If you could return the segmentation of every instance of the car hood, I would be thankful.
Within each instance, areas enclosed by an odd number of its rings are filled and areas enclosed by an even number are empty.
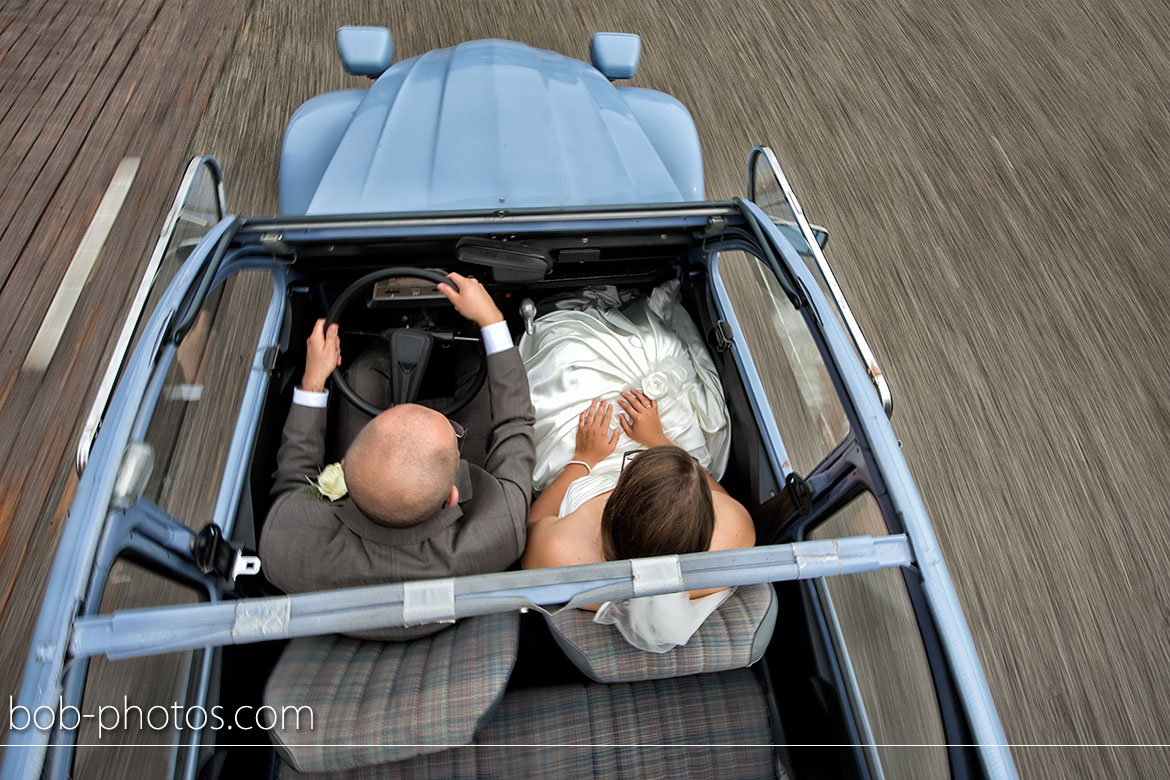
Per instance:
[[[357,107],[319,183],[307,211],[314,214],[670,202],[684,199],[664,162],[618,90],[602,74],[584,62],[510,41],[482,40],[434,51],[396,64],[378,78]]]

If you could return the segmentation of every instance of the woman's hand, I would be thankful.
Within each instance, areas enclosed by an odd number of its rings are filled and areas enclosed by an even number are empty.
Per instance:
[[[626,414],[618,417],[621,428],[630,438],[647,448],[672,444],[663,431],[656,400],[652,400],[639,390],[632,389],[621,392],[622,400],[616,401]]]
[[[575,452],[571,460],[586,464],[589,470],[615,450],[620,434],[617,429],[609,436],[609,426],[612,419],[613,407],[611,403],[594,399],[588,408],[579,415]],[[528,525],[530,530],[543,528],[546,536],[537,538],[556,538],[547,536],[548,521],[555,522],[568,487],[575,477],[583,476],[578,468],[566,465],[561,472],[533,502],[529,512]],[[543,563],[548,550],[537,552],[542,543],[531,544],[532,536],[522,560],[522,566],[532,568],[559,564]]]
[[[614,451],[621,432],[615,429],[611,437],[609,428],[613,413],[613,404],[594,399],[588,408],[579,415],[575,452],[572,459],[584,462],[591,468]]]

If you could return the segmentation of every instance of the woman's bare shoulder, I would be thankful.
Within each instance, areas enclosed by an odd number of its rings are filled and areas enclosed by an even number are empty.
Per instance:
[[[599,562],[601,559],[599,529],[594,521],[594,514],[588,502],[575,512],[563,517],[550,516],[533,523],[529,528],[526,547],[520,563],[523,568],[541,568]]]
[[[748,510],[739,502],[726,493],[713,493],[712,497],[716,520],[714,532],[710,549],[715,550],[740,548],[754,546],[756,540],[754,523]]]

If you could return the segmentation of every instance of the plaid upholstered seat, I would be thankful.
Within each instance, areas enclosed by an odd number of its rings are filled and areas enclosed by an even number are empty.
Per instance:
[[[775,778],[780,774],[770,744],[776,741],[771,731],[765,695],[753,672],[744,670],[628,684],[578,684],[510,691],[492,717],[475,738],[476,745],[423,755],[398,763],[324,775],[302,776],[328,780],[411,780],[426,778],[585,778],[665,780],[680,778]],[[559,747],[523,747],[538,744]],[[303,777],[287,772],[282,777]]]
[[[267,683],[264,701],[278,712],[287,706],[311,707],[313,723],[309,729],[301,716],[301,728],[274,729],[271,734],[286,762],[304,772],[326,772],[397,761],[450,745],[467,744],[488,713],[500,701],[517,654],[520,618],[515,612],[466,619],[438,633],[408,642],[375,642],[336,635],[295,639],[289,643]]]
[[[763,655],[774,629],[777,610],[776,594],[771,583],[739,587],[703,624],[687,643],[662,654],[646,652],[630,645],[613,626],[594,623],[592,612],[568,608],[546,618],[551,632],[565,654],[585,675],[600,682],[624,682],[665,678],[746,667],[756,662]]]

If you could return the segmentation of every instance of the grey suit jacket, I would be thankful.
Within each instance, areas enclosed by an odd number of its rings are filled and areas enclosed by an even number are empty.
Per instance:
[[[524,550],[535,454],[533,435],[534,415],[527,378],[516,347],[487,356],[491,425],[484,469],[461,459],[457,471],[458,505],[441,509],[415,527],[389,528],[365,517],[347,497],[333,503],[320,498],[308,485],[306,477],[316,477],[323,463],[327,410],[293,404],[285,424],[273,489],[274,499],[258,545],[264,573],[272,583],[289,593],[503,571],[518,559]],[[444,626],[425,626],[412,629],[389,629],[370,634],[378,638],[400,639],[432,633]]]

